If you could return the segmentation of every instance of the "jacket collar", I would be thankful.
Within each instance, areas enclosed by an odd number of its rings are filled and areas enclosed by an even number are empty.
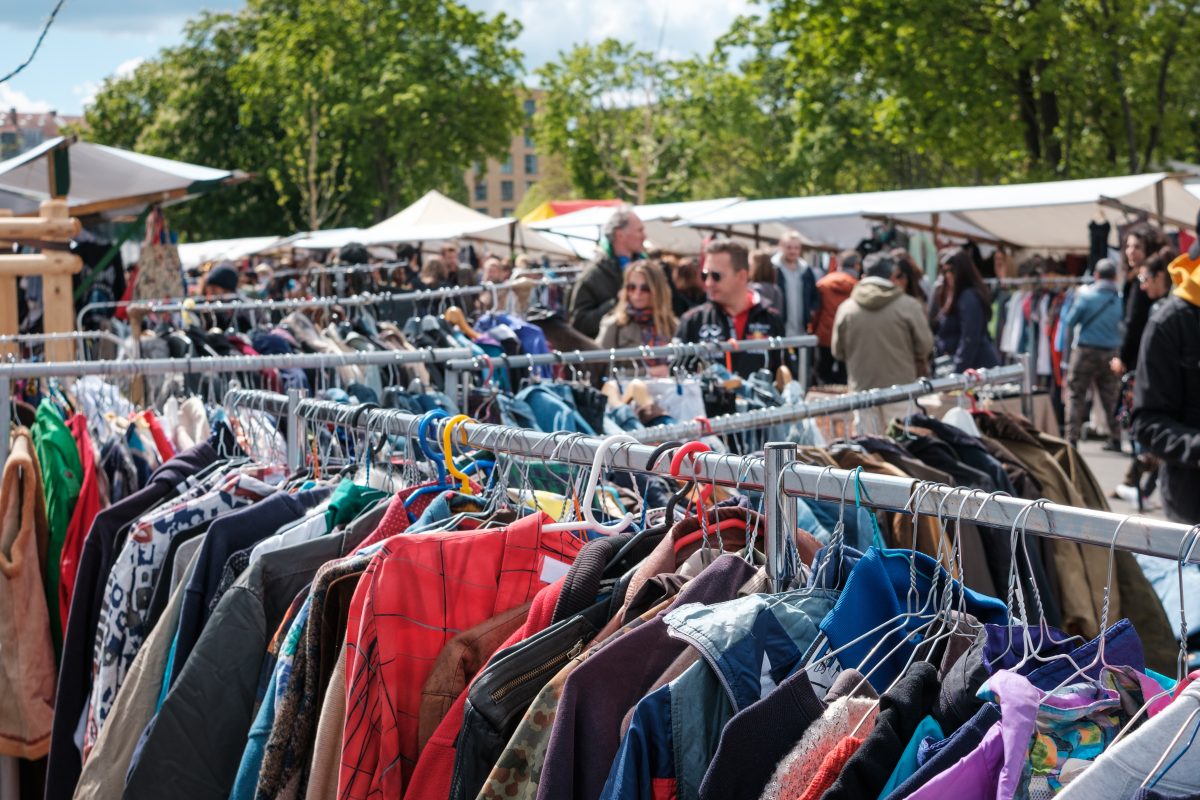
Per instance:
[[[670,636],[684,641],[696,649],[716,675],[736,710],[744,709],[762,697],[786,678],[795,668],[819,634],[819,622],[833,607],[839,594],[835,591],[820,589],[803,589],[778,595],[757,594],[710,606],[693,603],[679,607],[664,616]]]

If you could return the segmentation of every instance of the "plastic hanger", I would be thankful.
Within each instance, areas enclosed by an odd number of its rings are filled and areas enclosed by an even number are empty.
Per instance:
[[[632,514],[627,512],[618,522],[610,525],[601,524],[594,517],[592,507],[597,485],[602,477],[606,465],[605,461],[609,451],[614,445],[626,443],[636,444],[637,440],[626,433],[610,435],[602,440],[596,449],[584,494],[581,510],[584,519],[569,522],[555,523],[543,526],[542,530],[548,532],[564,532],[585,530],[606,535],[612,535],[624,531],[632,523]]]
[[[472,494],[468,475],[457,468],[453,461],[453,455],[452,434],[458,426],[465,422],[476,422],[469,415],[460,414],[450,418],[442,429],[443,459],[446,470],[450,476],[458,479],[461,483],[460,490],[465,494]],[[466,444],[465,434],[462,439],[462,443]]]

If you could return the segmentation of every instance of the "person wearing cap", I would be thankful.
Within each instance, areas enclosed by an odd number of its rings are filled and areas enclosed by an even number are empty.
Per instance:
[[[1090,412],[1090,392],[1094,389],[1101,400],[1109,426],[1109,440],[1103,449],[1121,452],[1120,428],[1116,415],[1120,386],[1119,378],[1109,368],[1110,361],[1116,357],[1122,342],[1122,322],[1123,310],[1116,282],[1118,266],[1110,259],[1101,259],[1095,264],[1093,284],[1078,291],[1064,322],[1068,330],[1078,329],[1067,373],[1067,411],[1066,438],[1074,446],[1079,440],[1083,425]]]
[[[207,274],[204,282],[203,293],[206,298],[218,297],[226,295],[232,295],[237,293],[240,280],[239,272],[231,264],[221,264],[212,268]]]
[[[1164,509],[1170,519],[1187,524],[1200,523],[1200,361],[1200,242],[1170,263],[1168,271],[1174,287],[1169,296],[1155,305],[1141,340],[1136,373],[1133,410],[1133,436],[1144,449],[1161,460],[1159,482]]]

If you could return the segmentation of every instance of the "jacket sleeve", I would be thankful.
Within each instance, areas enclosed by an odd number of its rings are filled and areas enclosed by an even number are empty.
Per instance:
[[[1130,288],[1130,296],[1126,303],[1123,339],[1120,351],[1120,357],[1128,369],[1132,369],[1136,366],[1140,350],[1139,346],[1143,338],[1148,320],[1150,308],[1152,304],[1149,298],[1141,289],[1140,284],[1135,281]]]
[[[1063,328],[1068,330],[1077,325],[1081,318],[1087,318],[1083,316],[1083,309],[1090,306],[1088,299],[1088,293],[1079,292],[1075,292],[1074,297],[1068,300],[1069,305],[1068,310],[1061,323]]]
[[[594,337],[598,334],[601,321],[605,314],[615,306],[616,298],[599,298],[588,275],[584,274],[576,285],[572,296],[569,322],[577,330],[587,336]]]
[[[1152,453],[1170,464],[1195,468],[1200,466],[1200,430],[1178,422],[1183,413],[1184,377],[1180,357],[1183,348],[1182,329],[1187,320],[1181,315],[1169,316],[1158,313],[1148,324],[1142,339],[1136,376],[1133,418],[1133,432],[1138,442]]]
[[[845,342],[845,338],[842,329],[843,324],[846,314],[843,310],[848,308],[850,301],[848,300],[840,305],[834,319],[831,340],[831,352],[833,357],[840,361],[846,361]]]
[[[606,316],[601,321],[599,325],[599,331],[596,340],[597,344],[603,349],[611,349],[617,347],[618,332],[618,328],[614,320]]]
[[[982,300],[974,290],[963,291],[959,299],[957,311],[959,315],[961,332],[957,349],[954,355],[955,370],[959,372],[976,366],[978,355],[986,335],[986,320]]]

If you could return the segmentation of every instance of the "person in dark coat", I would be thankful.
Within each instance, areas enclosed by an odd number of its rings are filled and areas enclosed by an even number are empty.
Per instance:
[[[569,304],[569,323],[581,333],[593,339],[598,335],[601,319],[616,306],[618,296],[624,285],[624,269],[630,263],[638,259],[644,246],[645,230],[642,222],[628,205],[617,208],[606,224],[596,259],[581,275],[573,288]]]
[[[968,251],[963,248],[951,248],[943,251],[940,258],[941,279],[934,322],[937,354],[952,356],[954,372],[960,373],[967,369],[987,368],[997,366],[999,360],[995,347],[989,336],[988,326],[992,313],[990,293]]]
[[[1200,522],[1200,407],[1200,247],[1193,245],[1192,250],[1173,261],[1168,269],[1175,287],[1170,296],[1155,304],[1140,343],[1133,404],[1133,435],[1144,449],[1161,460],[1159,482],[1164,509],[1170,519],[1187,524]]]

